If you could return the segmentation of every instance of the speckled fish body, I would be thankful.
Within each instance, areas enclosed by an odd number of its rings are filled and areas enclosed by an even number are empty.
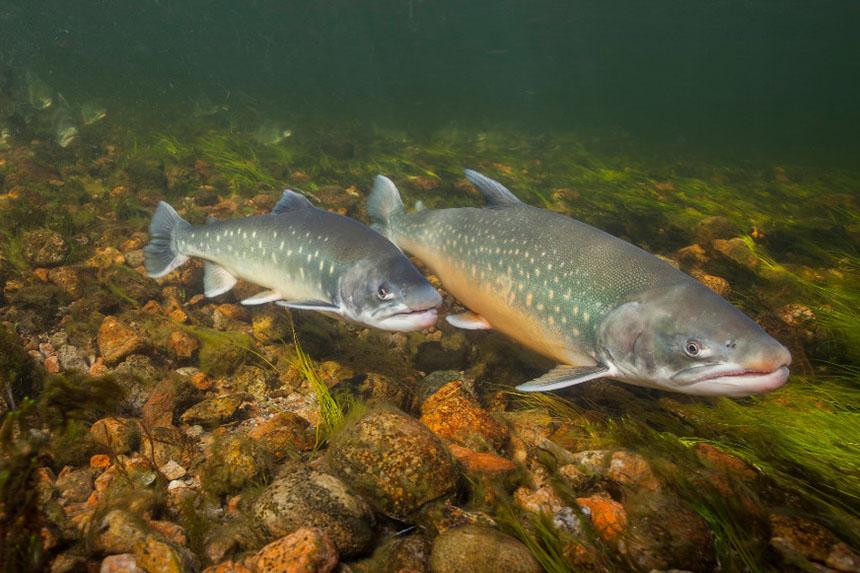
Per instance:
[[[563,365],[547,375],[520,387],[525,390],[553,389],[606,376],[632,383],[694,394],[740,395],[769,390],[785,382],[790,354],[742,312],[692,278],[636,246],[570,217],[524,204],[499,183],[472,171],[466,174],[488,199],[489,208],[462,208],[419,211],[406,215],[392,182],[379,177],[368,207],[378,227],[396,244],[422,261],[470,312],[447,319],[456,326],[475,329],[493,328]]]
[[[317,310],[340,314],[357,322],[391,330],[410,330],[430,326],[436,319],[436,308],[441,301],[439,295],[400,250],[387,239],[355,220],[315,208],[301,195],[287,190],[273,213],[227,221],[211,221],[206,226],[195,227],[185,222],[165,202],[160,205],[150,229],[152,240],[146,249],[148,271],[152,277],[163,276],[193,256],[205,260],[204,284],[206,296],[217,296],[231,289],[239,278],[268,289],[241,302],[248,305],[275,302],[284,306]]]
[[[693,280],[644,251],[585,224],[556,213],[524,205],[518,208],[502,209],[463,208],[420,211],[405,219],[392,238],[394,242],[415,256],[441,277],[446,288],[469,309],[490,321],[495,329],[562,363],[569,364],[593,364],[599,325],[607,313],[629,294]]]

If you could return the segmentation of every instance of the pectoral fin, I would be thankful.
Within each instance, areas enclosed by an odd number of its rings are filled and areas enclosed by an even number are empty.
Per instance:
[[[287,301],[281,300],[276,303],[277,305],[293,309],[305,310],[309,310],[339,314],[343,314],[343,310],[338,306],[331,303],[319,300],[291,301]]]
[[[227,292],[235,286],[237,279],[225,269],[213,263],[207,261],[204,265],[204,293],[206,297],[211,298],[218,296]]]
[[[272,290],[267,290],[245,299],[241,301],[241,304],[246,305],[258,305],[281,300],[284,297],[279,293]]]
[[[479,315],[469,311],[467,311],[462,313],[454,315],[450,315],[446,317],[446,321],[453,326],[461,329],[476,330],[490,330],[493,328],[488,321]]]
[[[602,364],[598,364],[591,366],[576,366],[560,365],[540,377],[520,385],[516,387],[517,390],[526,392],[543,391],[553,390],[582,383],[591,380],[603,377],[608,375],[610,371],[608,367]]]

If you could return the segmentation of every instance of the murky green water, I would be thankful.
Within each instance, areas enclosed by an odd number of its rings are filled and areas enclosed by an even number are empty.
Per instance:
[[[860,570],[860,318],[860,136],[860,10],[851,2],[363,2],[20,2],[0,0],[0,377],[3,393],[0,468],[0,559],[6,571],[97,569],[106,555],[129,554],[150,571],[194,571],[231,560],[252,566],[258,549],[290,531],[258,530],[253,505],[291,459],[334,474],[352,424],[380,403],[393,404],[432,429],[460,458],[457,483],[408,510],[395,511],[353,482],[376,516],[330,518],[349,525],[348,542],[318,521],[293,525],[318,525],[334,540],[339,561],[355,571],[474,569],[439,549],[458,524],[491,524],[521,542],[545,570]],[[395,179],[409,205],[419,199],[430,208],[481,204],[461,172],[473,167],[503,182],[526,202],[585,221],[668,259],[725,296],[791,349],[794,358],[789,385],[761,397],[730,400],[686,397],[607,382],[590,383],[549,395],[518,395],[512,388],[552,366],[498,334],[457,331],[441,322],[437,331],[397,335],[368,331],[318,315],[237,306],[240,295],[205,301],[199,265],[157,282],[145,276],[141,250],[156,202],[167,200],[194,224],[266,212],[286,186],[305,192],[317,205],[367,222],[366,200],[375,174]],[[462,371],[463,388],[441,385],[431,371]],[[125,543],[106,535],[118,522],[114,510],[130,519]],[[111,346],[105,324],[115,320],[127,348]],[[423,471],[394,464],[391,479]],[[498,554],[524,548],[507,537]]]

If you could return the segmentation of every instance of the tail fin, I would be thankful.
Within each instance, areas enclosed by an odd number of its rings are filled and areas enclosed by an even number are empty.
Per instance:
[[[390,179],[382,175],[375,177],[373,188],[368,203],[368,212],[374,229],[386,236],[390,234],[390,227],[393,220],[405,213],[405,208],[397,188]]]
[[[161,277],[167,274],[187,261],[188,257],[179,252],[175,241],[177,231],[187,229],[191,227],[189,223],[182,219],[170,205],[162,201],[158,206],[149,227],[150,241],[144,249],[145,257],[145,265],[148,275],[153,278]]]

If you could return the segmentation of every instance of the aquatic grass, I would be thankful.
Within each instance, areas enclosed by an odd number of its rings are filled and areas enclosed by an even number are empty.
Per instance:
[[[570,573],[575,570],[565,557],[564,552],[564,542],[557,529],[553,525],[550,517],[542,514],[525,513],[518,515],[510,503],[499,504],[494,513],[494,517],[500,526],[502,530],[518,539],[526,546],[545,572],[550,573]]]
[[[239,149],[237,143],[227,136],[218,134],[206,134],[198,144],[202,158],[211,163],[217,172],[225,178],[231,191],[252,190],[262,186],[269,189],[277,187],[277,180],[272,176],[263,170],[253,148],[247,145]]]
[[[294,366],[309,384],[316,398],[321,419],[321,423],[315,427],[315,439],[317,448],[330,440],[347,422],[347,411],[357,411],[361,409],[354,401],[347,399],[337,400],[332,394],[328,386],[322,378],[317,366],[311,357],[304,352],[299,341],[294,325],[291,320],[291,325],[296,356],[293,362]]]

